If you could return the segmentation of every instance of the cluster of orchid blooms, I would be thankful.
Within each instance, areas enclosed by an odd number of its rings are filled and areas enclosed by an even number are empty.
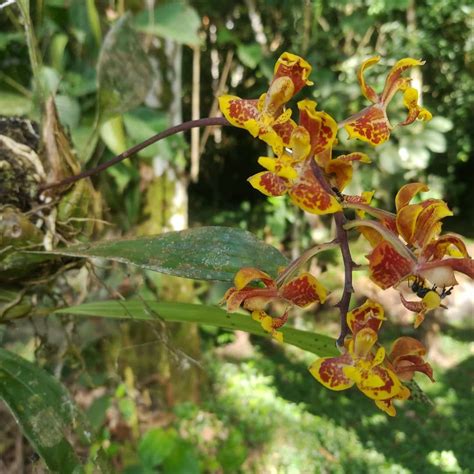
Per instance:
[[[370,163],[369,156],[359,152],[333,157],[332,153],[339,128],[345,128],[351,138],[356,138],[376,146],[386,142],[393,127],[387,116],[387,106],[398,91],[403,92],[403,101],[408,111],[406,119],[396,126],[405,126],[417,120],[431,120],[431,113],[418,104],[418,93],[403,74],[409,68],[422,65],[423,61],[407,58],[401,59],[390,70],[381,95],[365,82],[364,71],[379,62],[380,57],[373,57],[363,63],[358,73],[358,78],[363,94],[372,104],[339,124],[325,111],[318,111],[316,102],[305,99],[298,102],[299,122],[292,120],[292,110],[285,105],[305,86],[313,84],[309,80],[311,67],[302,57],[286,52],[280,56],[275,66],[273,79],[267,92],[257,99],[247,99],[226,95],[219,97],[220,109],[230,124],[247,130],[270,146],[275,157],[259,157],[258,162],[265,170],[247,179],[252,186],[267,196],[281,196],[287,194],[295,205],[307,212],[320,215],[333,214],[343,233],[353,227],[368,240],[373,249],[367,257],[370,279],[382,289],[393,288],[400,289],[406,282],[417,300],[407,301],[400,291],[401,304],[416,314],[415,328],[421,324],[427,312],[442,306],[442,301],[457,283],[453,272],[460,272],[474,279],[474,265],[461,238],[453,233],[441,235],[442,218],[453,215],[444,201],[437,199],[428,199],[412,204],[412,198],[428,189],[426,185],[417,182],[404,185],[395,197],[396,214],[371,206],[372,192],[364,192],[357,196],[343,195],[342,191],[352,179],[354,162]],[[350,290],[344,304],[338,303],[341,310],[341,334],[338,340],[341,356],[318,358],[310,367],[311,374],[327,388],[339,391],[355,385],[381,409],[391,416],[396,415],[393,400],[410,398],[410,390],[402,383],[411,379],[415,371],[423,372],[433,381],[432,368],[422,359],[426,352],[422,343],[411,337],[400,337],[395,341],[389,354],[378,344],[378,334],[384,319],[383,307],[370,300],[349,312]],[[251,312],[253,318],[278,341],[283,341],[283,334],[279,329],[287,321],[289,309],[293,306],[304,308],[316,302],[324,303],[328,292],[315,277],[307,272],[290,278],[313,255],[324,248],[324,244],[311,250],[282,270],[276,280],[258,268],[243,268],[235,275],[235,287],[228,290],[224,298],[229,312],[237,311],[241,307]],[[265,311],[270,302],[282,302],[286,309],[282,316],[273,317]],[[348,222],[343,213],[346,208],[355,209],[357,218]],[[353,262],[349,253],[343,261],[351,276]],[[331,244],[343,246],[339,235]]]

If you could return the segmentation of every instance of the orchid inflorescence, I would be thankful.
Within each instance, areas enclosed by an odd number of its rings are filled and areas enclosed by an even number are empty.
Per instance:
[[[328,113],[318,110],[316,101],[304,99],[297,103],[299,113],[298,122],[292,119],[292,111],[286,104],[306,86],[314,85],[309,79],[312,68],[303,58],[285,51],[277,61],[268,91],[255,99],[244,99],[230,95],[219,96],[220,110],[231,125],[245,129],[272,149],[274,156],[261,156],[257,161],[265,170],[247,179],[253,187],[267,196],[288,196],[294,205],[307,212],[320,215],[334,214],[337,231],[336,243],[341,247],[345,268],[345,283],[343,295],[338,305],[341,313],[341,333],[338,339],[339,357],[320,357],[310,367],[311,374],[325,387],[337,391],[347,389],[355,385],[381,409],[391,416],[395,415],[394,400],[407,400],[411,392],[404,383],[413,377],[414,372],[421,371],[433,380],[432,368],[424,359],[426,350],[422,343],[411,337],[400,337],[393,344],[389,354],[379,343],[379,332],[385,318],[382,306],[371,299],[349,312],[352,289],[352,270],[354,266],[348,244],[347,231],[354,228],[367,239],[372,249],[368,257],[368,269],[371,280],[382,289],[393,288],[400,290],[401,304],[415,313],[415,328],[422,323],[427,312],[443,306],[443,301],[457,283],[454,273],[458,271],[474,279],[474,265],[460,236],[450,233],[441,235],[442,219],[453,214],[444,201],[437,199],[428,199],[412,204],[414,196],[429,190],[426,185],[417,182],[405,184],[398,192],[395,199],[396,215],[371,205],[374,192],[367,191],[352,196],[341,193],[351,181],[355,163],[369,164],[371,160],[367,154],[356,152],[333,157],[333,151],[339,129],[344,128],[350,136],[376,146],[388,140],[394,128],[411,124],[416,120],[429,121],[432,114],[419,104],[417,91],[403,73],[410,68],[423,65],[423,61],[410,58],[400,59],[388,73],[381,95],[365,82],[364,71],[380,61],[380,56],[373,57],[363,62],[358,73],[358,80],[363,94],[372,104],[338,124]],[[286,322],[292,306],[304,308],[314,303],[324,303],[328,292],[312,273],[304,272],[290,279],[309,259],[301,257],[281,271],[276,280],[258,268],[243,268],[235,275],[235,285],[223,296],[228,312],[235,312],[241,307],[251,312],[253,318],[275,339],[282,343],[284,335],[280,329]],[[403,92],[403,103],[408,110],[406,120],[393,126],[387,115],[387,106],[398,91]],[[272,301],[284,306],[283,314],[272,316],[265,311]],[[406,283],[417,300],[406,300],[401,292],[402,283]],[[357,218],[351,221],[346,220],[344,209],[355,209]]]

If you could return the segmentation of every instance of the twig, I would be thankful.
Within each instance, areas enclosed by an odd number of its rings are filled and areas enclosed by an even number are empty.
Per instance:
[[[109,160],[89,170],[84,171],[76,175],[70,176],[58,182],[50,183],[40,187],[40,192],[56,187],[69,185],[77,181],[91,176],[101,172],[106,169],[126,159],[147,147],[160,140],[175,134],[186,131],[195,127],[216,126],[225,126],[230,124],[224,117],[211,117],[195,120],[193,120],[171,127],[164,131],[157,134],[138,144]]]
[[[209,114],[210,116],[214,116],[219,113],[218,98],[220,95],[224,93],[225,88],[232,64],[234,52],[230,49],[227,53],[224,65],[220,76],[218,85],[216,91],[214,91],[214,97],[212,105]],[[206,146],[207,141],[211,133],[212,127],[206,127],[203,133],[200,145],[200,154],[203,153]]]
[[[335,306],[339,308],[340,314],[340,333],[337,339],[336,343],[338,347],[343,347],[345,338],[349,332],[349,328],[347,324],[347,314],[350,304],[351,296],[354,291],[352,283],[352,270],[356,265],[351,256],[347,232],[345,228],[346,219],[342,210],[334,214],[334,219],[336,227],[336,238],[340,246],[344,265],[344,283],[343,292],[340,300]],[[318,182],[322,185],[326,192],[334,195],[334,192],[324,176],[323,171],[311,157],[311,168]]]
[[[336,241],[331,241],[333,242],[329,242],[317,245],[307,250],[300,256],[289,264],[286,268],[279,276],[276,281],[276,284],[279,286],[283,284],[296,270],[302,266],[313,257],[318,253],[327,250],[332,249],[339,246]]]
[[[200,47],[196,45],[193,49],[192,90],[192,120],[196,120],[200,118]],[[200,162],[200,151],[199,147],[200,133],[198,128],[193,128],[191,131],[191,158],[190,177],[192,182],[197,182],[199,176]]]

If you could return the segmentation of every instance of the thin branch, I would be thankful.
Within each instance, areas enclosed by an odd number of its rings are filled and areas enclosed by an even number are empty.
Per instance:
[[[286,268],[279,276],[276,281],[277,286],[282,285],[296,270],[307,262],[318,253],[327,250],[332,249],[339,246],[339,245],[336,241],[332,241],[314,246],[304,252],[296,259],[289,264]]]
[[[355,220],[345,223],[344,228],[348,230],[355,227],[370,227],[374,229],[381,234],[386,241],[391,244],[394,249],[402,256],[407,259],[416,263],[417,259],[413,253],[399,238],[395,233],[378,222],[373,220],[367,220],[361,219],[359,220]]]
[[[192,120],[196,120],[200,118],[200,46],[194,46],[193,51],[192,87]],[[196,182],[198,181],[200,165],[200,150],[199,148],[200,132],[198,128],[193,128],[191,131],[191,160],[190,175],[191,181]]]
[[[69,185],[77,181],[91,176],[101,172],[110,167],[126,159],[158,141],[175,134],[189,130],[195,127],[216,126],[225,126],[230,124],[224,117],[211,117],[196,120],[192,120],[169,128],[153,136],[94,168],[69,177],[57,182],[47,184],[39,188],[41,192],[56,187]]]
[[[335,305],[339,308],[340,314],[340,333],[336,342],[338,347],[343,347],[345,338],[349,332],[349,328],[347,324],[347,314],[349,307],[352,294],[354,291],[352,283],[352,273],[353,269],[356,265],[351,256],[347,232],[345,228],[346,219],[342,210],[333,214],[336,227],[336,238],[340,246],[344,267],[344,283],[343,292],[340,301]],[[334,192],[324,176],[323,171],[311,157],[311,168],[317,180],[328,193],[334,195]]]
[[[380,219],[388,219],[395,220],[396,214],[367,204],[345,201],[341,203],[344,208],[348,208],[360,210]]]

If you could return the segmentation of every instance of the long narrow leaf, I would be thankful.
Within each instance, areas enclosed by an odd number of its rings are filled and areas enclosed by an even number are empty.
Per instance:
[[[113,319],[150,320],[161,318],[166,321],[189,322],[215,326],[230,330],[239,330],[254,334],[268,337],[268,333],[262,330],[261,326],[248,315],[244,314],[229,314],[222,309],[212,306],[178,303],[174,303],[137,300],[123,301],[110,300],[100,302],[88,303],[77,306],[57,310],[55,314],[70,314],[78,316],[94,316]],[[323,356],[337,355],[334,339],[324,335],[295,329],[285,326],[282,330],[285,342],[310,352]]]

